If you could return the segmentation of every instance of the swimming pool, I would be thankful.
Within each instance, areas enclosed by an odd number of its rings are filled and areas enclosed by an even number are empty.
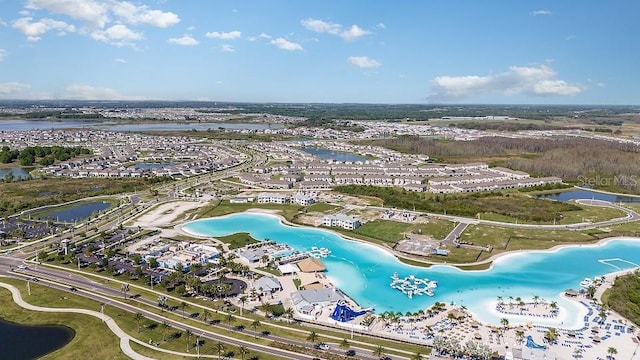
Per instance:
[[[499,324],[501,318],[506,317],[513,323],[529,321],[524,319],[495,312],[496,296],[528,299],[538,296],[549,301],[557,301],[561,314],[556,318],[537,320],[536,324],[574,328],[582,327],[582,319],[587,309],[561,298],[560,293],[569,288],[579,289],[579,284],[586,276],[591,278],[622,269],[634,268],[640,263],[640,238],[615,239],[599,245],[572,246],[552,251],[535,251],[512,254],[499,258],[488,271],[463,271],[454,267],[440,265],[429,268],[422,268],[401,263],[389,252],[370,244],[349,240],[329,231],[306,227],[294,227],[283,224],[277,216],[252,213],[241,213],[221,217],[192,221],[183,226],[184,231],[203,236],[222,236],[240,232],[249,232],[254,238],[262,240],[267,239],[286,244],[299,251],[308,251],[314,246],[327,248],[332,252],[322,260],[327,269],[327,277],[338,287],[363,307],[374,307],[377,313],[385,311],[403,312],[423,310],[437,301],[464,305],[483,322]],[[411,275],[438,281],[434,297],[416,296],[410,299],[404,294],[390,287],[391,277],[396,271],[401,278]]]

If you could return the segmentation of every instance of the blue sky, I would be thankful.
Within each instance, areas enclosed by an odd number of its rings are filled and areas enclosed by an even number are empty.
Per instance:
[[[454,103],[539,104],[640,104],[640,28],[638,20],[640,2],[636,0],[600,1],[518,1],[506,0],[430,1],[334,0],[314,1],[282,0],[244,1],[184,0],[0,0],[0,99],[137,99],[269,102]]]

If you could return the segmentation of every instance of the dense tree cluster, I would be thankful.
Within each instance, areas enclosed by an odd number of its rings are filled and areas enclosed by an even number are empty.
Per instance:
[[[639,326],[640,326],[640,271],[635,271],[635,272],[627,275],[618,277],[615,281],[613,287],[607,291],[608,295],[606,302],[610,308]]]
[[[11,163],[17,160],[19,161],[21,166],[33,166],[39,158],[38,163],[43,166],[52,165],[56,160],[61,161],[66,161],[78,156],[91,154],[91,150],[86,148],[76,147],[44,146],[37,146],[27,147],[20,150],[15,149],[11,149],[7,146],[3,146],[0,151],[0,163]]]
[[[556,176],[568,181],[576,182],[598,188],[620,188],[634,192],[640,190],[638,174],[640,174],[640,147],[634,144],[582,138],[531,138],[485,137],[470,141],[440,141],[413,136],[403,136],[395,138],[374,140],[373,144],[409,153],[423,154],[448,160],[459,160],[468,157],[487,156],[504,156],[509,157],[504,166],[541,176]]]

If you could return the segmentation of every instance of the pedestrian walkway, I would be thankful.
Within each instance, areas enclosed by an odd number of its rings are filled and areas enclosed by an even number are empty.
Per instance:
[[[27,303],[22,299],[20,291],[14,286],[0,282],[0,287],[4,288],[10,291],[12,294],[13,299],[16,304],[28,310],[41,312],[74,313],[83,314],[93,316],[103,320],[113,333],[120,338],[120,347],[124,354],[130,358],[136,360],[152,360],[154,359],[139,354],[132,349],[130,345],[130,340],[135,340],[121,329],[111,317],[96,311],[84,309],[70,308],[50,308],[37,306]]]

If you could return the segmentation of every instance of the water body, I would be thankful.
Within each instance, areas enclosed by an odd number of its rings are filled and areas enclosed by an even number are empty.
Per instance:
[[[363,162],[368,159],[364,157],[353,153],[346,152],[334,151],[326,149],[313,147],[305,147],[301,149],[308,153],[318,157],[324,160],[334,160],[342,162]]]
[[[283,129],[285,125],[277,124],[270,125],[266,124],[240,123],[202,123],[159,123],[139,124],[105,125],[95,126],[101,129],[105,130],[122,132],[135,131],[189,131],[194,129],[198,131],[217,130],[221,129],[238,130],[254,130],[277,129]]]
[[[78,121],[60,121],[38,120],[0,120],[0,131],[17,131],[40,130],[60,129],[69,128],[81,128],[96,125],[96,122]]]
[[[4,176],[11,171],[13,174],[14,178],[19,179],[24,179],[29,178],[29,172],[22,168],[0,168],[0,179],[4,179]]]
[[[545,199],[549,199],[561,201],[567,201],[581,199],[587,199],[602,200],[612,202],[640,203],[640,197],[634,197],[608,194],[581,189],[572,190],[564,192],[545,194],[537,195],[536,197]]]
[[[168,167],[174,166],[176,163],[172,162],[165,162],[163,163],[138,163],[134,165],[135,170],[136,169],[147,170],[158,169],[162,169]]]
[[[70,222],[79,221],[88,217],[97,212],[102,211],[107,209],[112,205],[108,202],[104,202],[100,201],[96,202],[87,203],[76,206],[69,208],[67,208],[47,214],[44,218],[62,222]]]
[[[75,331],[69,327],[53,325],[39,326],[28,326],[10,322],[0,319],[0,356],[4,359],[34,359],[39,358],[64,346],[70,342],[75,336]]]
[[[91,128],[112,131],[159,131],[190,130],[194,129],[200,131],[224,129],[243,130],[241,129],[252,130],[277,129],[284,129],[284,125],[278,124],[238,123],[179,123],[172,122],[162,123],[118,124],[113,122],[85,121],[69,121],[27,120],[4,120],[0,121],[0,131],[16,131],[39,130],[61,129],[70,128]]]
[[[270,215],[241,213],[217,218],[197,220],[184,225],[185,231],[204,236],[222,236],[240,232],[248,232],[256,239],[268,239],[286,244],[299,251],[309,251],[313,246],[328,248],[332,253],[322,260],[327,269],[327,278],[363,307],[374,307],[377,313],[387,311],[402,312],[424,310],[437,301],[463,305],[473,312],[484,322],[499,324],[501,318],[506,317],[513,323],[526,323],[523,319],[495,312],[496,297],[501,295],[504,299],[520,297],[526,301],[538,296],[549,301],[557,301],[561,311],[557,318],[537,320],[538,324],[568,328],[581,328],[586,309],[559,296],[563,291],[570,288],[579,289],[579,283],[586,277],[591,278],[615,271],[637,267],[640,262],[640,239],[616,239],[598,246],[573,246],[554,251],[534,251],[507,255],[494,262],[491,269],[484,271],[464,271],[445,265],[422,268],[401,263],[390,253],[373,245],[345,239],[334,233],[325,230],[303,227],[293,227],[282,224],[278,218]],[[438,286],[433,297],[415,296],[411,299],[389,286],[394,271],[402,278],[412,275],[437,281]]]

